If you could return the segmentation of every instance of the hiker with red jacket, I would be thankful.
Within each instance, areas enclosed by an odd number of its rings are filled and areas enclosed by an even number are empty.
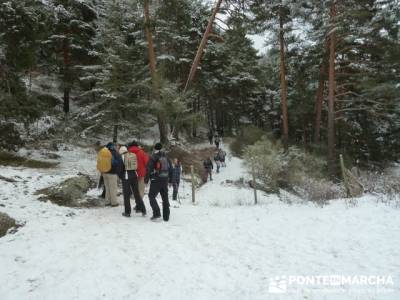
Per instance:
[[[156,199],[157,195],[160,193],[162,198],[163,218],[164,221],[168,221],[169,219],[170,212],[168,196],[168,185],[172,183],[172,175],[173,171],[171,162],[166,156],[166,155],[162,149],[162,143],[157,143],[154,147],[154,152],[149,161],[147,165],[147,172],[145,180],[146,185],[150,181],[149,200],[153,211],[153,215],[151,218],[152,221],[157,221],[161,216],[160,209]]]
[[[144,197],[145,186],[144,179],[146,175],[146,167],[149,160],[149,156],[148,155],[143,149],[139,147],[138,143],[134,140],[128,147],[128,151],[132,153],[136,154],[137,160],[137,169],[136,171],[138,179],[138,186],[140,195],[143,200]],[[138,206],[134,209],[138,212]]]
[[[141,212],[144,217],[146,214],[146,209],[142,198],[140,195],[138,187],[138,180],[136,172],[137,168],[137,158],[135,154],[127,151],[129,150],[125,146],[121,146],[119,150],[119,154],[121,155],[124,167],[122,172],[119,176],[122,182],[124,201],[125,212],[121,216],[127,217],[131,217],[131,209],[130,198],[133,193],[135,200],[136,204],[137,212]]]

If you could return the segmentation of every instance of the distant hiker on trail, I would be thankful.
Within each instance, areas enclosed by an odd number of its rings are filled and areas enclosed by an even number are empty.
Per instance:
[[[217,149],[219,149],[220,143],[220,138],[216,133],[214,140],[215,144]]]
[[[213,132],[210,130],[208,133],[208,139],[210,143],[211,146],[213,143]]]
[[[105,197],[106,205],[117,206],[119,205],[117,199],[118,179],[118,175],[123,169],[123,163],[120,155],[116,152],[115,147],[113,143],[108,143],[107,146],[102,148],[99,152],[97,158],[97,168],[101,173],[103,177],[106,193]]]
[[[169,219],[170,212],[168,196],[168,185],[171,184],[173,170],[171,161],[167,158],[165,153],[162,150],[162,143],[157,143],[154,147],[154,152],[149,161],[147,165],[147,173],[145,179],[146,185],[150,181],[149,200],[153,211],[153,215],[151,218],[152,222],[158,220],[161,216],[160,209],[156,199],[157,195],[160,193],[162,198],[163,218],[164,221],[168,221]]]
[[[208,176],[210,177],[210,181],[212,181],[212,176],[213,164],[211,158],[208,158],[203,162],[204,170],[203,183],[207,182],[208,178]]]
[[[223,128],[219,128],[217,131],[220,137],[224,137],[224,132]]]
[[[130,196],[133,194],[136,202],[137,212],[141,212],[144,217],[146,214],[146,209],[142,198],[140,195],[138,187],[138,179],[136,171],[137,169],[137,159],[136,154],[129,152],[125,146],[120,146],[119,152],[122,158],[124,165],[123,172],[119,176],[122,181],[125,212],[121,214],[126,217],[130,217],[131,211]]]
[[[219,173],[221,165],[221,158],[219,154],[220,154],[220,152],[216,152],[216,153],[214,157],[214,161],[216,164],[217,169],[216,172]]]
[[[218,155],[220,159],[221,165],[222,167],[226,167],[226,155],[227,155],[225,151],[221,149],[220,149],[218,153]]]
[[[173,161],[173,165],[172,180],[171,180],[173,188],[173,201],[177,201],[178,190],[179,188],[182,171],[182,167],[181,164],[177,158],[176,157]]]
[[[138,143],[134,140],[128,147],[128,151],[132,153],[136,154],[137,160],[137,170],[136,170],[138,178],[138,182],[139,192],[142,199],[144,198],[145,186],[144,180],[146,175],[146,167],[148,163],[149,159],[148,155],[143,149],[139,147]],[[138,211],[138,208],[135,208],[136,211]]]

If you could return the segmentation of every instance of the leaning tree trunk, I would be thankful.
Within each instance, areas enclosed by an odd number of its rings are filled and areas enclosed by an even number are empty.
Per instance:
[[[314,142],[315,144],[319,144],[320,140],[320,135],[321,121],[323,102],[324,91],[325,81],[324,77],[325,75],[325,66],[323,61],[320,67],[319,77],[319,81],[316,99],[316,108],[315,123],[314,138]]]
[[[191,83],[194,79],[197,69],[200,63],[203,52],[206,47],[216,16],[217,12],[218,13],[223,0],[218,0],[218,1],[209,20],[207,27],[202,39],[195,57],[188,77],[186,83],[183,94],[184,93],[188,90],[188,89]]]
[[[149,0],[144,0],[144,9],[145,25],[146,37],[148,45],[148,54],[150,74],[151,74],[153,88],[152,93],[156,100],[160,101],[161,97],[160,96],[160,87],[157,75],[156,68],[156,56],[154,48],[152,32],[151,31],[151,27],[149,8]],[[161,111],[157,113],[157,118],[161,143],[168,144],[168,137],[166,119],[164,114]]]
[[[328,91],[328,158],[329,170],[332,176],[336,175],[335,174],[335,84],[335,58],[336,54],[335,50],[336,46],[335,21],[336,13],[336,4],[333,0],[330,14],[332,27],[329,36],[329,68]]]
[[[286,70],[285,55],[284,35],[283,14],[283,8],[281,3],[279,11],[279,22],[280,30],[279,34],[280,50],[280,74],[281,96],[281,105],[283,125],[283,143],[285,150],[288,150],[289,131],[288,124],[288,115],[287,92]]]

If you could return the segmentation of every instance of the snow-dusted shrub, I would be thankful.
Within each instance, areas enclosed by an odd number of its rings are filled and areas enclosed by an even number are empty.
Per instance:
[[[248,146],[245,150],[245,159],[249,169],[253,164],[255,171],[256,177],[259,182],[267,188],[275,190],[284,189],[297,194],[309,200],[316,201],[323,201],[336,198],[343,196],[342,190],[332,182],[326,179],[326,175],[325,171],[327,167],[326,161],[318,157],[294,147],[290,148],[289,152],[286,152],[279,141],[273,141],[265,137],[258,142],[251,146]]]
[[[230,148],[232,152],[235,156],[242,156],[246,147],[250,145],[252,145],[261,139],[265,134],[265,132],[261,129],[255,126],[249,126],[241,129],[240,132],[239,136],[230,144]]]
[[[294,189],[298,194],[304,196],[308,200],[313,201],[321,205],[325,204],[327,200],[341,198],[345,198],[346,195],[345,192],[341,186],[323,178],[317,179],[311,177],[305,176],[302,179]]]
[[[400,174],[394,174],[391,172],[383,171],[385,172],[371,171],[364,172],[360,172],[360,180],[363,185],[366,192],[377,195],[378,201],[388,204],[390,204],[400,208]]]
[[[383,194],[400,194],[400,176],[395,174],[390,174],[383,172],[376,172],[369,171],[365,172],[360,172],[360,180],[364,187],[366,191],[370,193]]]

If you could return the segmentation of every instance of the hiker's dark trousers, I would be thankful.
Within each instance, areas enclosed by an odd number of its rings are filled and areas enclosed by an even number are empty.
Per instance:
[[[156,200],[156,198],[159,193],[161,194],[163,211],[163,218],[166,222],[167,221],[169,220],[170,210],[170,206],[168,198],[168,179],[161,178],[158,178],[151,180],[149,194],[150,205],[151,205],[153,212],[153,216],[158,217],[162,216],[161,215],[159,206]]]
[[[131,209],[130,198],[133,193],[133,197],[134,196],[137,209],[145,214],[146,210],[142,197],[140,195],[138,187],[138,180],[137,175],[135,171],[127,171],[128,175],[128,179],[126,179],[125,175],[125,171],[124,173],[124,177],[122,181],[124,200],[125,213],[127,214],[131,214]]]
[[[179,183],[176,183],[176,182],[172,184],[173,188],[173,200],[177,200],[178,191],[179,187]]]

